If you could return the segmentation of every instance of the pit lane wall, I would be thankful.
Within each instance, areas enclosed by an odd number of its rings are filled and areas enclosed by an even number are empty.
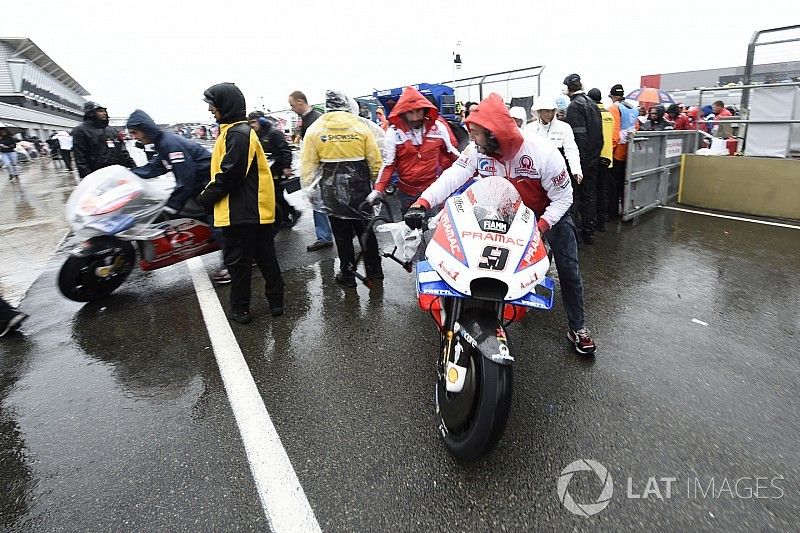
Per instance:
[[[800,220],[800,160],[771,158],[711,156],[684,154],[682,159],[678,199],[678,203],[690,206],[767,217]]]

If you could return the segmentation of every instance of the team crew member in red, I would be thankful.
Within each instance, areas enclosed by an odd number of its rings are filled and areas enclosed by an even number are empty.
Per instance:
[[[510,115],[501,97],[494,93],[479,103],[477,110],[471,112],[466,121],[473,143],[468,146],[454,165],[447,170],[423,193],[417,202],[409,208],[406,218],[410,226],[424,216],[424,211],[443,202],[449,195],[477,173],[481,176],[503,176],[514,184],[526,206],[534,211],[538,219],[537,225],[550,246],[555,260],[562,291],[562,297],[569,324],[568,338],[578,353],[593,354],[597,349],[584,322],[583,286],[579,266],[574,223],[568,211],[572,203],[572,187],[563,157],[549,140],[535,136],[526,141]]]
[[[429,185],[434,182],[443,169],[449,168],[461,153],[455,148],[456,141],[448,125],[440,118],[437,108],[417,90],[410,86],[405,88],[389,116],[388,120],[390,124],[384,141],[383,164],[374,190],[366,199],[373,203],[382,197],[395,171],[399,174],[398,190],[402,214],[406,211]]]

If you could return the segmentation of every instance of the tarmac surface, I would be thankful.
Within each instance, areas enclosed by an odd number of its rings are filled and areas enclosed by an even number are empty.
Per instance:
[[[800,230],[659,209],[630,224],[614,225],[581,253],[588,321],[599,347],[594,360],[575,354],[565,338],[567,324],[559,294],[551,312],[536,312],[508,330],[515,359],[512,416],[497,449],[484,460],[465,466],[449,456],[434,428],[433,385],[438,340],[432,320],[417,308],[412,276],[387,261],[383,288],[344,290],[334,283],[335,251],[308,253],[304,247],[314,240],[311,213],[298,194],[290,198],[306,211],[298,227],[280,232],[276,241],[287,290],[286,314],[270,318],[259,273],[254,275],[254,323],[231,326],[256,385],[322,531],[687,530],[793,530],[800,510],[800,421],[798,340],[800,336]],[[0,182],[0,290],[24,296],[19,307],[31,315],[22,334],[0,339],[0,531],[194,530],[269,530],[186,263],[147,273],[136,271],[109,299],[83,305],[62,298],[54,283],[64,256],[63,206],[73,177],[47,169],[23,172],[20,184]],[[601,462],[613,479],[613,495],[605,509],[590,517],[574,515],[561,504],[556,485],[564,468],[581,458]],[[575,502],[594,503],[604,484],[590,472],[581,471],[568,483]],[[202,258],[209,272],[221,265],[217,252]],[[223,285],[216,292],[226,311],[229,289]]]

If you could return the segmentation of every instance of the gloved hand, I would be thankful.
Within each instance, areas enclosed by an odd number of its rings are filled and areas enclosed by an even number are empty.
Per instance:
[[[537,227],[540,233],[543,234],[550,229],[550,225],[544,218],[540,218],[537,222]]]
[[[421,229],[424,224],[426,216],[426,212],[424,208],[417,205],[415,205],[410,207],[404,216],[404,221],[410,229]]]
[[[367,202],[373,205],[377,204],[383,197],[383,193],[377,190],[372,190],[366,198],[366,202]]]

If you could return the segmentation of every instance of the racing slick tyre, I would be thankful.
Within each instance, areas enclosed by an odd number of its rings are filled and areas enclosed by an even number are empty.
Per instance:
[[[134,267],[135,257],[135,251],[133,246],[130,242],[110,237],[95,237],[86,242],[80,252],[69,256],[61,268],[58,278],[58,286],[64,296],[74,301],[81,302],[93,301],[107,296],[119,287],[129,275]]]
[[[435,392],[436,412],[438,429],[450,453],[459,460],[466,462],[473,461],[489,453],[498,442],[505,428],[511,406],[513,383],[512,366],[498,364],[488,359],[468,344],[465,350],[469,357],[469,365],[463,389],[460,393],[447,393],[444,376],[437,380]]]

